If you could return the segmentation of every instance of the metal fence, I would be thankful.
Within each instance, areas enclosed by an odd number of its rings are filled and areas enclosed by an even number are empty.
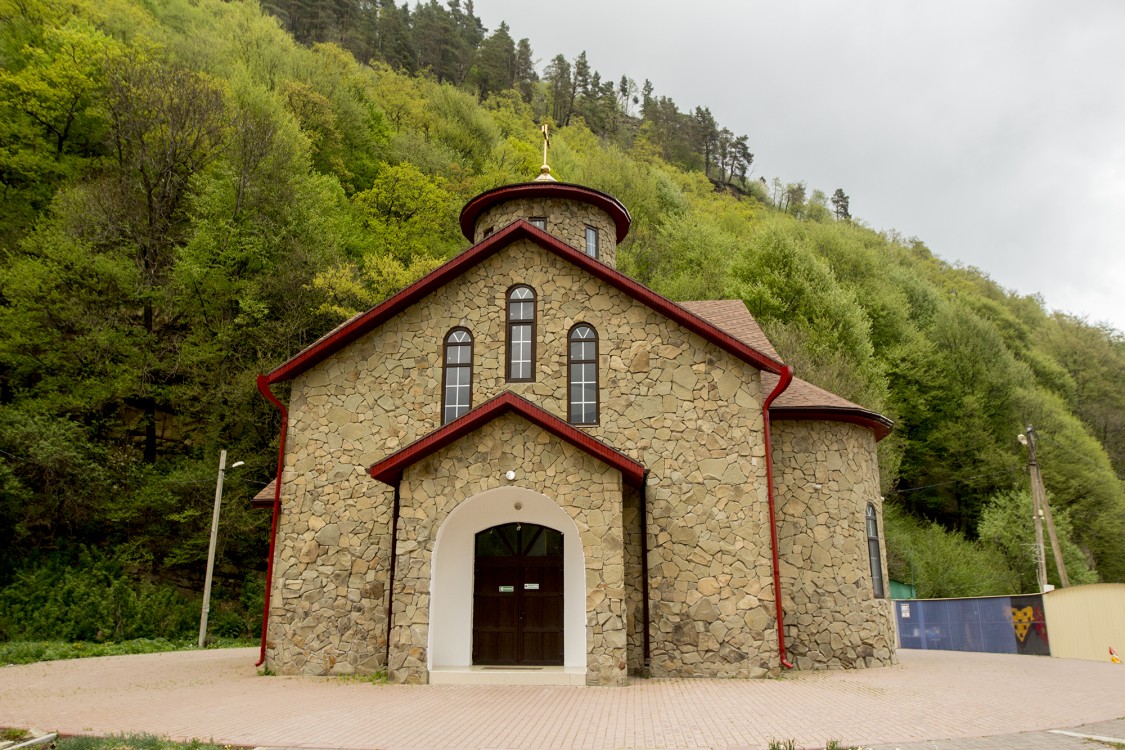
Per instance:
[[[1028,595],[953,599],[903,600],[894,602],[900,647],[904,648],[1046,655],[1050,652],[1042,595]]]

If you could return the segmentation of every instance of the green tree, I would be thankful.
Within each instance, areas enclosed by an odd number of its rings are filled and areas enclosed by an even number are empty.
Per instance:
[[[993,495],[982,510],[977,534],[981,540],[996,547],[1005,557],[1009,566],[1018,576],[1017,589],[1013,592],[1030,593],[1038,590],[1034,524],[1030,491],[1012,490]],[[1073,540],[1073,531],[1068,512],[1062,509],[1052,508],[1052,516],[1071,586],[1098,582],[1098,576],[1090,568],[1085,556]],[[1048,578],[1054,586],[1062,586],[1049,543],[1045,542]],[[1044,528],[1044,540],[1048,536]]]
[[[837,188],[833,194],[831,200],[836,220],[848,220],[851,218],[849,206],[849,198],[842,188]]]
[[[476,54],[476,59],[468,77],[477,90],[478,99],[482,101],[495,92],[511,88],[515,82],[517,59],[515,44],[511,38],[507,24],[502,22],[495,32],[484,40]]]

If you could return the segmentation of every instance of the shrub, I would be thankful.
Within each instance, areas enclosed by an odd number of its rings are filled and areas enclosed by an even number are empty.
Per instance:
[[[58,553],[41,565],[19,571],[11,585],[0,591],[0,638],[7,640],[37,640],[46,638],[73,641],[100,641],[153,637],[173,638],[190,636],[198,621],[199,605],[170,586],[130,578],[122,561],[95,550],[82,548],[72,554]]]

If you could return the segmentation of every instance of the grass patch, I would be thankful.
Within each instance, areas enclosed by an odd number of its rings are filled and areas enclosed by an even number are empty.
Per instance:
[[[335,678],[342,682],[351,683],[387,684],[389,679],[386,671],[378,671],[371,674],[354,674],[340,675]]]
[[[45,661],[90,657],[152,653],[187,650],[196,648],[196,641],[186,639],[143,638],[117,642],[13,641],[0,642],[0,665],[23,664]],[[225,638],[216,638],[208,643],[208,648],[229,648],[253,646],[257,641],[247,639]]]
[[[60,738],[56,746],[57,750],[230,750],[231,746],[223,746],[196,740],[183,743],[152,735],[137,734],[135,735],[113,735],[105,737],[79,736]]]

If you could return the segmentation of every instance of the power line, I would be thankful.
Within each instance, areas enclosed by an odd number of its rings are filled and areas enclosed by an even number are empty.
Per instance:
[[[958,478],[942,482],[911,488],[890,490],[888,494],[904,494],[947,485],[967,482],[976,479],[989,477],[1023,471],[1021,467],[1014,467],[1000,471]]]
[[[1089,456],[1079,452],[1075,449],[1045,433],[1040,432],[1037,428],[1032,432],[1036,437],[1040,437],[1044,438],[1057,447],[1061,449],[1072,457],[1085,462],[1095,468],[1102,470],[1109,468],[1112,470],[1112,464],[1108,466],[1100,464],[1093,460]]]

